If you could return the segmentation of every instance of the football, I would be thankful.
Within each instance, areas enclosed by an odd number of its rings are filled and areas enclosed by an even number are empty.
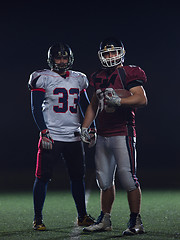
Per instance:
[[[126,98],[132,95],[128,90],[124,89],[114,89],[117,95],[121,98]],[[116,108],[117,107],[109,106],[105,104],[105,107],[104,108],[106,112],[111,113],[115,112]],[[107,88],[106,90],[106,94],[110,97],[111,97],[113,93],[113,89],[111,88]]]
[[[124,98],[128,97],[132,95],[131,92],[125,89],[115,89],[115,91],[120,98]]]

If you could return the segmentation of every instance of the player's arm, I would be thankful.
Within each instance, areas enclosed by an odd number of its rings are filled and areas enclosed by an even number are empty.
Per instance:
[[[128,107],[136,107],[134,108],[141,107],[147,105],[147,99],[145,91],[142,85],[139,84],[139,81],[134,81],[133,86],[132,83],[129,87],[129,91],[131,94],[130,96],[126,97],[120,97],[113,89],[111,96],[109,96],[108,91],[105,91],[105,102],[108,106],[113,107],[119,107],[123,106]]]
[[[32,114],[36,124],[40,131],[40,138],[42,138],[42,147],[46,149],[52,149],[53,140],[52,139],[50,136],[49,131],[45,123],[42,111],[42,104],[44,100],[45,94],[45,92],[41,90],[41,91],[34,89],[35,90],[31,90],[31,106]]]
[[[92,131],[88,129],[94,120],[95,120],[98,109],[98,100],[96,95],[95,92],[92,98],[91,102],[88,107],[86,112],[84,120],[82,126],[81,134],[81,138],[83,142],[89,143],[89,147],[91,147],[95,145],[97,136],[96,137],[96,132],[92,132]]]
[[[89,127],[93,121],[96,117],[96,116],[98,109],[98,100],[96,94],[97,93],[94,93],[91,101],[87,109],[84,119],[82,126],[82,127],[86,128],[90,128]]]
[[[45,123],[42,111],[42,104],[44,100],[45,94],[45,92],[43,91],[35,90],[31,90],[31,109],[34,120],[36,124],[40,131],[40,132],[46,129],[47,129],[47,127]]]
[[[88,95],[85,89],[81,92],[80,97],[80,101],[79,105],[81,113],[83,117],[84,118],[86,111],[90,103]],[[95,121],[92,121],[92,123],[90,127],[92,128],[96,128]]]
[[[127,89],[130,91],[131,95],[130,97],[124,98],[121,99],[121,104],[122,106],[133,107],[141,107],[146,106],[148,101],[147,100],[146,94],[144,89],[143,86],[146,83],[147,79],[145,72],[139,67],[135,66],[128,66],[126,70],[128,71],[126,71],[127,77],[126,75],[127,83]]]
[[[129,89],[130,93],[131,91],[131,96],[130,96],[126,98],[121,98],[120,104],[121,106],[134,107],[141,107],[146,106],[148,101],[147,100],[146,94],[144,89],[143,86],[136,86]]]

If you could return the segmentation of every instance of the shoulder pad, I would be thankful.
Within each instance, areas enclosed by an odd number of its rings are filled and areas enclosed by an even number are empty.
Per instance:
[[[87,77],[86,74],[83,73],[78,71],[72,71],[71,69],[71,73],[75,76],[80,77],[85,77],[86,78]]]
[[[127,84],[131,82],[136,80],[140,80],[145,83],[147,80],[146,74],[145,73],[140,67],[133,65],[128,65],[130,66],[126,66],[122,67],[124,68],[127,80]]]
[[[38,70],[34,72],[31,74],[29,79],[28,86],[30,90],[33,89],[37,88],[36,87],[36,84],[39,79],[41,78],[43,79],[48,72],[50,70],[46,70],[46,69],[44,70]]]

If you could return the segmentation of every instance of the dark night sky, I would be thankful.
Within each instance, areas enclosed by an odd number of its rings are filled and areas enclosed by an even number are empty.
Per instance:
[[[162,173],[165,169],[170,169],[172,173],[180,166],[179,155],[179,133],[180,111],[178,105],[180,101],[179,91],[180,81],[178,77],[180,48],[179,47],[180,38],[179,29],[180,18],[178,5],[166,3],[158,3],[154,4],[150,2],[138,3],[138,1],[124,3],[112,1],[108,4],[98,2],[89,4],[85,1],[79,5],[75,2],[64,4],[54,1],[50,3],[30,2],[23,1],[4,4],[0,10],[0,29],[1,35],[0,42],[1,64],[1,116],[0,120],[1,126],[1,167],[0,172],[15,171],[19,168],[24,169],[33,168],[37,149],[38,131],[33,121],[30,109],[30,93],[27,88],[27,84],[30,73],[38,69],[47,68],[46,60],[48,48],[55,42],[63,41],[69,44],[72,48],[75,58],[73,69],[86,73],[88,76],[99,67],[97,53],[100,41],[109,36],[114,36],[122,40],[125,46],[126,52],[125,64],[132,64],[140,66],[147,73],[148,81],[145,87],[149,101],[148,107],[140,109],[137,113],[138,146],[140,167],[146,169],[161,169]]]

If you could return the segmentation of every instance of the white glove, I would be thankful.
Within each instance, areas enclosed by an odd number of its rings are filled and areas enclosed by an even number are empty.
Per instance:
[[[91,129],[89,129],[89,134],[91,138],[90,142],[88,147],[90,148],[94,146],[96,144],[97,138],[97,132],[95,128]]]
[[[96,95],[99,101],[99,108],[101,112],[104,108],[104,94],[101,89],[97,89],[96,91]]]
[[[89,148],[93,147],[96,143],[97,137],[96,129],[90,129],[82,127],[81,132],[81,140],[84,142],[89,144],[88,146]]]
[[[86,143],[90,143],[91,138],[88,131],[88,128],[86,128],[82,127],[81,132],[81,140]]]
[[[110,107],[117,107],[121,106],[121,99],[117,94],[114,89],[110,88],[106,88],[104,95],[105,95],[105,103]]]
[[[54,141],[53,140],[50,136],[49,130],[48,129],[44,129],[46,130],[42,130],[40,133],[41,143],[42,148],[45,149],[51,150],[53,146]]]

